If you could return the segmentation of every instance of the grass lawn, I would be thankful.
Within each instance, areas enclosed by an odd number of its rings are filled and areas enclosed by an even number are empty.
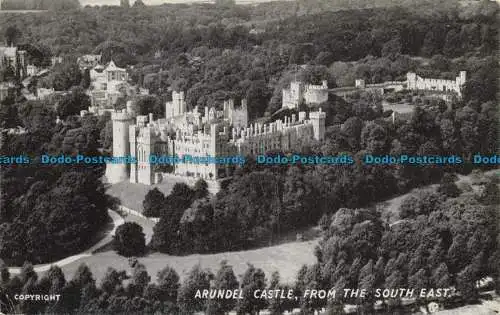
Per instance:
[[[153,281],[156,281],[156,275],[158,271],[168,265],[174,268],[179,274],[182,280],[192,267],[199,263],[204,268],[210,268],[215,274],[219,268],[221,261],[227,260],[229,264],[233,266],[235,274],[239,276],[243,274],[247,268],[247,263],[251,263],[256,267],[263,269],[269,280],[273,271],[279,271],[283,282],[288,283],[294,283],[297,273],[302,265],[306,264],[310,265],[316,262],[314,254],[314,248],[318,244],[318,240],[302,242],[296,242],[258,249],[236,252],[230,252],[206,255],[172,256],[159,253],[155,253],[143,258],[139,258],[140,263],[144,264]],[[67,280],[71,279],[79,265],[84,261],[90,268],[98,284],[99,284],[105,274],[108,267],[112,267],[118,270],[124,270],[131,275],[131,270],[128,264],[128,259],[120,256],[112,251],[105,251],[86,258],[81,261],[77,261],[62,267]]]
[[[495,315],[499,313],[500,309],[500,299],[498,296],[492,300],[482,300],[480,304],[474,305],[468,305],[453,309],[440,311],[434,314],[439,315]]]
[[[168,195],[172,189],[176,182],[173,182],[165,179],[162,183],[155,185],[147,186],[149,185],[131,183],[129,182],[123,182],[111,185],[109,187],[107,190],[108,194],[120,200],[122,205],[133,210],[140,212],[143,210],[142,203],[147,193],[152,189],[157,188],[166,195]]]

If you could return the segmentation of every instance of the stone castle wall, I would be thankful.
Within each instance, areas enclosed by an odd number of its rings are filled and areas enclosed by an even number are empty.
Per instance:
[[[150,162],[150,155],[169,156],[227,156],[262,154],[270,150],[282,150],[286,151],[292,149],[304,140],[312,139],[323,140],[325,130],[325,112],[310,113],[310,119],[306,119],[306,112],[300,112],[298,121],[294,115],[268,124],[254,124],[247,126],[246,102],[236,111],[232,102],[227,102],[219,115],[215,115],[214,109],[204,109],[212,117],[200,116],[195,110],[169,119],[162,119],[154,121],[152,114],[148,116],[136,116],[134,125],[132,110],[113,113],[113,156],[125,156],[129,155],[137,158],[137,163],[130,165],[108,165],[106,175],[112,183],[129,179],[132,183],[140,183],[151,185],[158,181],[155,177],[155,168]],[[179,176],[189,178],[202,178],[206,180],[215,180],[228,176],[228,166],[210,163],[206,164],[193,164],[181,163],[174,166],[173,176]],[[175,128],[175,138],[167,132]]]
[[[455,80],[449,80],[430,78],[423,78],[417,75],[416,73],[410,72],[407,75],[407,88],[410,90],[420,90],[429,91],[446,92],[450,92],[457,93],[460,97],[462,93],[462,88],[466,81],[466,72],[462,70]]]
[[[328,101],[328,85],[327,81],[323,81],[321,85],[313,85],[309,84],[305,85],[301,82],[295,81],[290,83],[290,87],[287,89],[283,89],[282,94],[282,108],[294,109],[298,109],[300,104],[303,102],[305,105],[320,104],[324,102]]]

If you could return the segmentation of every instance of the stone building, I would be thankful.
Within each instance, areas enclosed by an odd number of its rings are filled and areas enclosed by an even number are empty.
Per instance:
[[[351,86],[335,88],[329,90],[331,93],[341,97],[346,97],[361,92],[359,91],[373,92],[382,95],[389,92],[399,92],[404,90],[415,91],[421,91],[425,94],[431,97],[437,97],[446,101],[452,101],[456,97],[461,98],[463,86],[466,82],[466,71],[460,71],[459,75],[454,80],[450,80],[427,78],[423,78],[412,72],[408,72],[406,76],[408,78],[404,81],[388,81],[380,83],[370,84],[366,84],[365,79],[355,79],[355,86]]]
[[[133,111],[133,105],[129,102],[126,110],[112,113],[113,129],[113,157],[129,156],[136,157],[138,163],[126,164],[108,164],[106,175],[109,182],[114,183],[125,181],[150,185],[158,182],[158,174],[165,176],[177,176],[186,180],[202,178],[208,181],[216,181],[231,175],[236,165],[209,163],[181,163],[173,164],[169,173],[156,167],[151,161],[151,156],[182,157],[188,156],[197,157],[214,157],[243,156],[261,154],[271,150],[290,151],[302,141],[312,139],[320,140],[324,139],[326,114],[322,111],[310,113],[308,118],[306,112],[300,112],[298,116],[294,115],[266,124],[256,123],[248,125],[248,115],[245,101],[236,109],[232,100],[224,102],[222,112],[205,106],[203,113],[196,108],[187,112],[183,92],[173,92],[172,102],[166,104],[166,118],[154,120],[152,114],[145,116],[136,116]]]
[[[102,55],[90,54],[86,54],[88,55],[83,55],[77,58],[77,63],[81,71],[82,71],[86,69],[91,69],[95,67],[101,63]]]
[[[29,64],[27,67],[27,76],[35,76],[39,71],[38,67],[32,64]]]
[[[90,94],[92,106],[96,107],[105,108],[112,107],[113,105],[121,95],[126,95],[129,88],[128,82],[128,74],[126,69],[115,66],[117,65],[111,60],[107,66],[97,65],[90,70],[90,75],[91,85]]]
[[[462,88],[466,81],[466,71],[460,71],[459,75],[453,80],[449,80],[429,78],[423,78],[412,72],[407,73],[407,89],[410,90],[437,91],[435,92],[451,92],[456,93],[460,98],[462,95]]]
[[[16,47],[10,46],[11,47],[5,46],[0,46],[0,70],[7,67],[11,67],[17,77],[23,78],[27,76],[27,60],[26,51],[20,50]]]
[[[292,81],[289,89],[283,89],[282,94],[282,108],[295,109],[299,108],[300,104],[304,103],[306,105],[320,104],[328,100],[328,84],[326,80],[324,80],[321,85],[317,85],[305,84],[299,81]]]
[[[15,90],[15,86],[11,83],[0,82],[0,103],[8,97],[14,94]]]

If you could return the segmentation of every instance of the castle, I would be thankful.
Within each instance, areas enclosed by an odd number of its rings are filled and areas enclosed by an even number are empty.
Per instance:
[[[236,109],[233,100],[226,100],[221,111],[206,107],[202,113],[196,107],[188,112],[183,92],[172,92],[172,102],[167,102],[165,106],[165,118],[155,120],[152,114],[145,116],[136,116],[133,111],[133,103],[127,102],[127,109],[112,113],[113,135],[113,156],[118,157],[131,156],[136,158],[136,163],[128,164],[107,164],[106,176],[110,184],[125,181],[150,185],[159,182],[160,174],[168,176],[165,170],[158,169],[151,161],[151,156],[175,156],[222,157],[239,155],[243,156],[261,154],[271,150],[280,150],[287,151],[293,149],[303,140],[313,139],[320,140],[324,139],[326,114],[322,111],[309,113],[309,118],[306,112],[299,112],[298,117],[294,115],[267,124],[259,123],[249,124],[246,101],[242,100],[240,107]],[[230,176],[235,166],[212,163],[179,163],[171,165],[170,175],[194,179],[200,178],[210,181],[214,181]]]
[[[283,89],[282,94],[282,108],[294,109],[298,109],[301,104],[309,105],[318,104],[328,101],[328,84],[326,80],[324,80],[321,85],[304,84],[299,81],[292,81],[289,89]]]
[[[420,76],[413,72],[408,72],[405,81],[388,81],[380,83],[370,84],[366,84],[364,79],[356,79],[354,86],[341,87],[330,89],[329,92],[341,97],[346,97],[350,95],[358,93],[361,90],[375,92],[381,94],[394,91],[396,92],[405,90],[414,91],[421,91],[425,92],[431,96],[438,97],[448,101],[453,99],[454,94],[460,98],[462,97],[462,88],[466,82],[467,72],[465,71],[460,71],[459,75],[454,80],[450,80],[430,78],[423,78]]]

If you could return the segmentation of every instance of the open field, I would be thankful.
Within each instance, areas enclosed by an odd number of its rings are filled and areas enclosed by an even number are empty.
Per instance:
[[[294,283],[298,271],[302,265],[315,263],[314,248],[318,243],[318,239],[305,242],[296,242],[253,250],[205,255],[172,256],[159,253],[155,253],[143,258],[139,258],[139,261],[146,266],[148,273],[152,276],[152,280],[156,281],[156,275],[158,271],[168,265],[174,268],[180,274],[181,280],[194,265],[199,264],[204,268],[210,268],[214,273],[218,270],[221,261],[226,260],[232,265],[237,276],[242,275],[247,268],[247,263],[251,263],[257,267],[263,269],[268,279],[274,271],[279,271],[283,282]],[[125,270],[130,274],[131,270],[128,264],[128,259],[120,256],[110,250],[106,252],[98,253],[90,257],[86,257],[84,261],[91,269],[95,279],[99,283],[105,274],[108,267],[112,267],[118,270]],[[67,279],[71,279],[78,267],[83,261],[77,261],[62,267]]]
[[[469,305],[450,310],[445,310],[434,313],[437,315],[495,315],[499,314],[500,310],[500,298],[497,298],[493,300],[481,300],[481,304],[475,305]]]
[[[194,265],[199,264],[204,268],[209,268],[215,273],[218,269],[221,261],[226,260],[234,268],[236,275],[242,275],[247,267],[247,262],[263,269],[268,277],[275,271],[279,271],[284,283],[294,283],[298,270],[305,264],[309,265],[315,263],[314,249],[320,239],[320,234],[316,227],[308,230],[300,231],[309,241],[298,242],[293,239],[293,235],[283,235],[284,244],[243,251],[203,255],[198,254],[186,256],[174,256],[158,253],[154,253],[139,259],[146,267],[155,282],[157,272],[168,265],[172,267],[178,272],[182,279]],[[91,268],[95,279],[99,283],[105,274],[108,267],[131,272],[127,258],[119,256],[107,246],[103,250],[92,255],[86,255],[74,260],[62,267],[67,279],[71,279],[79,265],[84,262]],[[382,214],[387,213],[385,217],[389,219],[389,223],[393,223],[398,220],[398,212],[401,202],[414,191],[408,193],[377,204],[376,208],[382,208]],[[149,242],[154,224],[150,221],[132,215],[124,216],[124,221],[133,221],[142,225]],[[465,307],[464,312],[469,310],[476,315],[494,314],[481,311],[489,309],[485,305]],[[464,183],[472,183],[471,176],[458,175],[457,184]],[[114,185],[116,190],[125,192],[129,185]],[[498,306],[498,301],[488,301],[483,304]],[[446,311],[442,315],[461,314],[469,314]],[[498,174],[497,170],[486,172],[486,176]],[[166,184],[162,184],[160,190],[169,189]],[[143,194],[149,190],[149,186],[139,185],[145,188]],[[436,185],[432,185],[425,188],[435,189]],[[480,307],[476,312],[475,307]]]

